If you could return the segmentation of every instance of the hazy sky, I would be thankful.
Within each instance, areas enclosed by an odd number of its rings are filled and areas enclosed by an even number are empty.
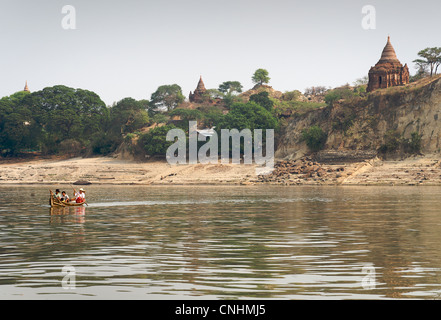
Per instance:
[[[335,1],[241,0],[171,0],[167,1],[133,0],[118,1],[100,0],[0,0],[0,97],[6,96],[23,89],[26,79],[32,92],[58,84],[94,91],[109,105],[124,98],[147,99],[160,85],[178,83],[186,97],[196,86],[201,74],[207,88],[217,88],[221,82],[232,80],[240,81],[246,90],[252,87],[251,76],[257,68],[264,68],[269,71],[273,88],[284,91],[296,89],[302,91],[309,86],[320,85],[333,87],[352,82],[368,73],[370,67],[378,61],[389,34],[400,61],[409,65],[411,73],[415,73],[413,61],[420,49],[441,45],[439,14],[441,10],[441,2],[437,0],[400,1],[390,0],[339,0]],[[362,7],[372,4],[376,10],[376,30],[362,29]],[[72,5],[76,10],[76,30],[65,30],[62,26],[64,5]]]

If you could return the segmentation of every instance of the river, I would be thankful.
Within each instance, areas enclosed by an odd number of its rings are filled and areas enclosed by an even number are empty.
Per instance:
[[[441,187],[330,187],[228,186],[90,186],[86,188],[88,206],[82,208],[50,209],[48,205],[48,186],[2,186],[0,202],[0,299],[409,299],[436,299],[441,297]]]

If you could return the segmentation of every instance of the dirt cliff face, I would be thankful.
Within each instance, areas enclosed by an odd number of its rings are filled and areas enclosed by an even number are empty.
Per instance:
[[[330,106],[310,112],[292,119],[284,129],[276,142],[277,146],[276,157],[297,159],[310,152],[302,138],[302,131],[314,125],[321,127],[328,136],[324,151],[332,152],[337,151],[353,153],[365,152],[369,154],[375,154],[387,142],[385,137],[388,132],[394,132],[401,139],[410,139],[413,132],[421,136],[421,153],[440,153],[441,145],[441,75],[430,79],[424,79],[419,82],[400,87],[378,90],[370,94],[365,98],[355,98],[350,101],[339,101]]]

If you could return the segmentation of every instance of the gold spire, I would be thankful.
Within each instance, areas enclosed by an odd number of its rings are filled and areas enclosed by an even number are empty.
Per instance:
[[[27,81],[26,79],[26,82],[24,90],[26,92],[30,92]]]

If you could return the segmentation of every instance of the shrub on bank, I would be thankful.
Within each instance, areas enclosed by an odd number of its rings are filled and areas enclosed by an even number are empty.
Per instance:
[[[311,126],[310,128],[303,131],[302,133],[302,137],[311,151],[317,152],[323,149],[327,140],[327,135],[323,130],[323,129],[317,126]]]

